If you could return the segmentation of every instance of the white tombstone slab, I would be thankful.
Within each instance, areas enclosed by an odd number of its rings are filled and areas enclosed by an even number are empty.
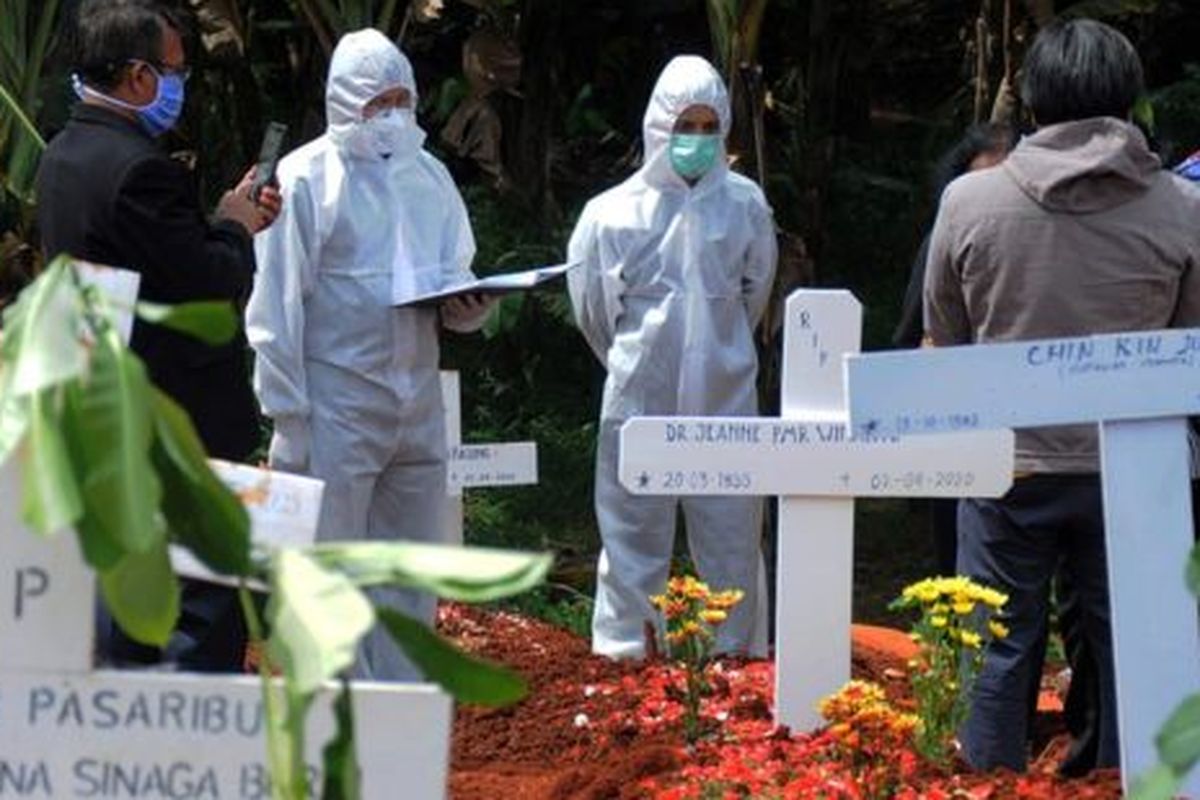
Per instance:
[[[5,601],[0,607],[0,797],[98,797],[269,798],[260,685],[255,677],[91,671],[95,580],[75,552],[74,537],[66,532],[46,541],[24,529],[14,511],[15,472],[13,462],[0,469],[0,586]],[[392,800],[399,780],[412,797],[445,797],[452,704],[450,698],[431,684],[354,683],[355,720],[365,799]],[[319,774],[321,749],[335,731],[330,709],[336,686],[322,691],[310,719],[308,745],[310,773]]]
[[[462,545],[464,539],[463,530],[464,515],[462,493],[463,489],[537,484],[538,478],[536,442],[520,442],[500,444],[462,444],[460,380],[458,372],[443,370],[440,374],[448,454],[447,475],[446,543]]]
[[[20,797],[171,798],[221,798],[270,799],[261,686],[256,678],[101,671],[83,675],[45,674],[29,672],[4,675],[0,688],[0,798]],[[408,798],[444,797],[450,713],[450,701],[432,686],[417,684],[360,684],[354,690],[355,721],[364,799],[395,800],[399,785]],[[332,691],[322,692],[310,715],[307,757],[310,775],[320,780],[321,749],[333,733]]]
[[[44,539],[26,531],[21,521],[20,476],[15,457],[0,466],[0,592],[0,671],[23,670],[34,672],[57,670],[67,674],[90,671],[93,661],[92,577],[81,558],[75,536],[69,531]]]
[[[854,496],[1000,496],[1012,485],[1013,439],[1010,430],[928,438],[851,437],[847,432],[841,365],[842,354],[859,350],[862,308],[849,291],[799,290],[789,297],[786,308],[782,410],[784,418],[643,418],[627,421],[621,432],[620,477],[627,490],[639,494],[779,495],[776,640],[776,721],[798,730],[815,728],[821,721],[816,708],[820,699],[838,690],[850,677]]]
[[[12,670],[83,672],[92,669],[94,624],[91,608],[93,585],[91,575],[82,560],[75,536],[68,530],[43,539],[26,532],[21,519],[21,481],[17,454],[0,464],[0,550],[5,555],[0,560],[0,672]],[[114,325],[124,342],[130,340],[140,280],[139,273],[79,261],[75,263],[82,284],[97,287],[107,305]]]
[[[1099,422],[1104,512],[1123,782],[1128,793],[1134,779],[1157,762],[1153,736],[1183,697],[1200,690],[1200,643],[1196,602],[1184,588],[1183,572],[1193,539],[1185,415],[1200,413],[1200,330],[1167,330],[926,350],[919,352],[850,357],[845,365],[852,423],[857,430],[927,432]],[[1190,796],[1200,796],[1200,777],[1194,773],[1185,786]]]
[[[315,538],[324,486],[323,482],[315,479],[213,459],[209,462],[217,476],[237,495],[247,509],[251,523],[252,547],[266,551],[286,546],[301,547],[313,544]],[[214,574],[186,548],[173,545],[170,549],[172,564],[177,574],[198,579],[236,585],[236,580]]]

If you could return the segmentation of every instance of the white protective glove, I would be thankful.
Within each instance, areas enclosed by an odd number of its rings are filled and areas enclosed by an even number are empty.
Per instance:
[[[275,420],[275,427],[269,448],[268,463],[271,468],[285,472],[302,474],[307,472],[309,464],[311,435],[308,420],[302,417],[282,417]]]

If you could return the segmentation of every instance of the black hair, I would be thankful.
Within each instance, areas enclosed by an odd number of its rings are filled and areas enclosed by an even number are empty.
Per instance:
[[[988,123],[974,124],[966,130],[960,140],[945,153],[938,162],[933,174],[934,199],[936,203],[949,183],[968,171],[973,160],[978,156],[985,153],[1007,154],[1016,144],[1016,131],[1006,123]]]
[[[123,71],[130,60],[140,60],[159,65],[163,59],[162,38],[165,27],[180,31],[180,21],[172,10],[152,0],[83,0],[78,10],[73,39],[74,69],[86,83],[104,91],[112,89],[120,80]]]
[[[1115,28],[1091,19],[1075,19],[1051,24],[1039,33],[1025,57],[1021,90],[1023,100],[1032,112],[1038,126],[1102,116],[1126,118],[1144,89],[1143,71],[1139,56],[1130,41]]]

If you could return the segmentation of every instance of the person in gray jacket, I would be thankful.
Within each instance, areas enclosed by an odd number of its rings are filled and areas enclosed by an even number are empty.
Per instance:
[[[1115,29],[1088,19],[1050,25],[1039,34],[1025,60],[1021,93],[1039,129],[1022,140],[1001,166],[967,174],[947,187],[933,231],[924,290],[927,336],[934,347],[1200,325],[1200,192],[1164,169],[1129,116],[1143,85],[1141,62],[1131,43]],[[960,734],[966,758],[974,767],[1025,769],[1029,687],[1041,674],[1039,641],[1047,625],[1050,581],[1061,559],[1069,578],[1098,686],[1096,767],[1118,764],[1117,723],[1096,426],[1050,427],[1018,431],[1014,487],[999,500],[969,499],[960,504],[958,571],[1007,593],[1008,638],[991,643],[972,697],[971,713]]]

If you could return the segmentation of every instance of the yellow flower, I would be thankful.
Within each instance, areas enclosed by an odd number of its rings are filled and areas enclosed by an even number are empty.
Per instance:
[[[902,592],[902,597],[907,600],[915,600],[926,603],[935,601],[939,595],[939,591],[933,579],[924,579],[908,586]]]
[[[718,610],[727,610],[731,608],[743,599],[745,593],[740,590],[736,589],[711,594],[706,600],[706,605],[709,609]]]
[[[1003,624],[994,620],[988,621],[988,627],[994,638],[999,639],[1005,639],[1009,634],[1009,629]]]
[[[1007,595],[993,589],[986,587],[977,587],[973,595],[976,600],[995,609],[999,609],[1007,603],[1008,599]]]
[[[956,601],[952,606],[954,613],[958,615],[963,616],[970,614],[973,610],[975,606],[975,603],[968,600]]]
[[[930,619],[930,624],[936,628],[945,628],[948,621],[946,617],[941,615],[933,615]]]
[[[976,649],[980,647],[982,640],[979,634],[968,630],[964,630],[960,632],[960,640],[965,646]]]
[[[723,610],[712,609],[701,611],[699,615],[703,621],[711,625],[717,625],[727,620],[727,612]]]

